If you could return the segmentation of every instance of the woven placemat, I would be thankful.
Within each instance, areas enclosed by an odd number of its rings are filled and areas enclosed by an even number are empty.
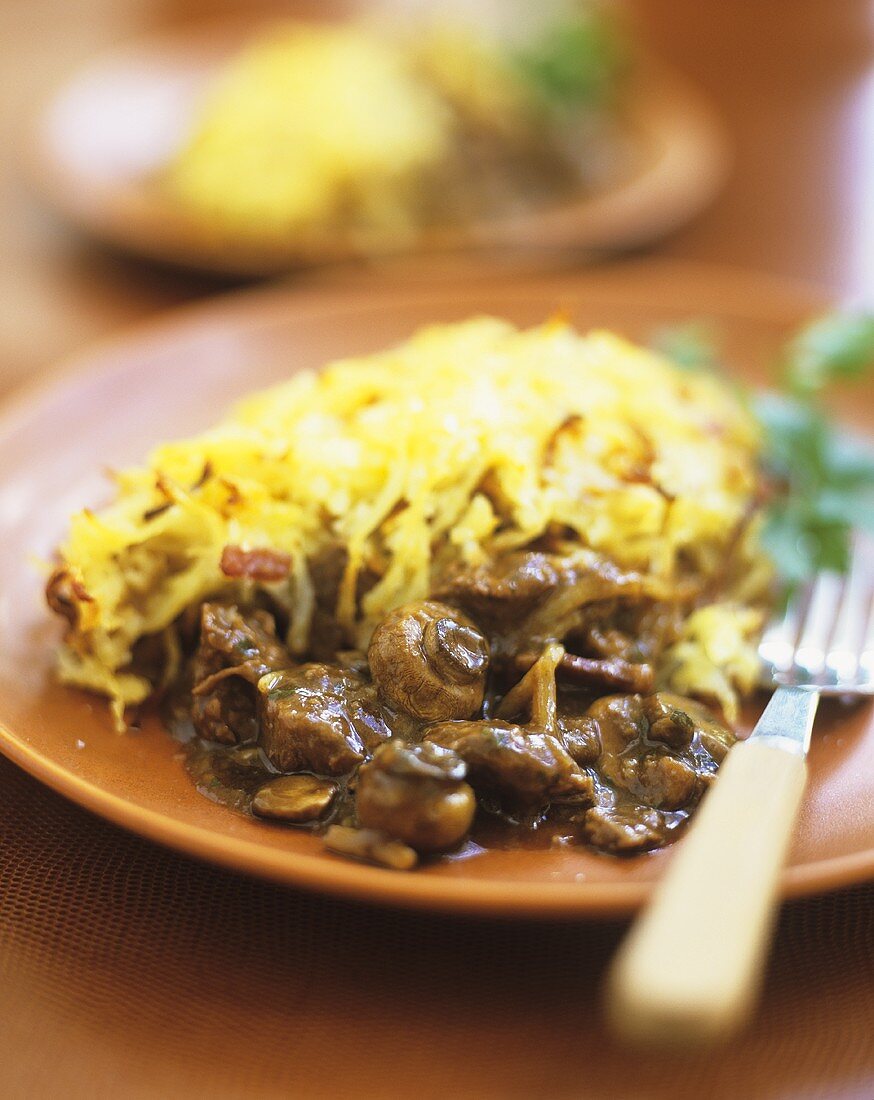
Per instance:
[[[11,1097],[198,1096],[466,1097],[745,1098],[874,1097],[874,886],[790,904],[783,911],[758,1018],[745,1036],[725,1051],[687,1058],[629,1053],[610,1042],[600,1026],[596,994],[603,969],[624,928],[619,922],[540,924],[453,919],[352,905],[246,879],[181,857],[108,825],[51,793],[4,759],[0,762],[0,1094]]]

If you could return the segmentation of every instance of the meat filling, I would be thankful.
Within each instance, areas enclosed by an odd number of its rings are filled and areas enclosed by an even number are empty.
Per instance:
[[[287,667],[292,663],[289,653],[276,636],[274,619],[267,612],[257,609],[244,614],[237,606],[206,602],[201,609],[199,645],[192,661],[193,698],[191,716],[196,731],[203,739],[229,744],[254,740],[258,734],[254,685],[266,672]]]
[[[530,550],[445,576],[429,599],[398,607],[376,627],[367,653],[348,648],[348,639],[330,626],[329,600],[318,598],[326,629],[310,651],[326,659],[295,664],[267,611],[208,601],[201,609],[199,641],[189,663],[190,711],[202,753],[213,754],[222,777],[235,772],[219,762],[220,745],[251,744],[242,799],[258,815],[286,824],[326,831],[331,849],[396,867],[412,867],[421,856],[455,849],[480,822],[504,821],[533,833],[554,823],[573,829],[579,841],[609,853],[630,854],[667,844],[677,835],[702,796],[734,738],[697,702],[653,689],[655,660],[675,635],[687,595],[587,555]],[[229,549],[227,570],[250,578],[269,573],[272,582],[288,565],[280,556]]]

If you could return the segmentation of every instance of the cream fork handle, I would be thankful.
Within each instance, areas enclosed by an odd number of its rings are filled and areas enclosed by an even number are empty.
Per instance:
[[[619,950],[607,982],[607,1006],[613,1029],[628,1039],[685,1045],[722,1038],[741,1025],[753,1003],[770,935],[779,880],[804,791],[807,769],[803,755],[754,739],[733,746],[687,835],[678,843],[664,879],[657,888],[651,904]]]

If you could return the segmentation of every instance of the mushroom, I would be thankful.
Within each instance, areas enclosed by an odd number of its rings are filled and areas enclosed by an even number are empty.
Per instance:
[[[338,793],[338,784],[310,775],[303,774],[278,777],[268,782],[258,789],[252,800],[252,811],[258,816],[291,823],[302,824],[317,820],[325,815]]]
[[[379,625],[373,635],[368,653],[371,674],[381,697],[389,706],[424,721],[434,721],[469,718],[478,713],[482,706],[489,660],[489,646],[483,634],[459,611],[434,601],[424,601],[403,606],[390,613]]]
[[[379,830],[408,844],[419,852],[440,851],[450,848],[463,838],[471,826],[476,807],[474,792],[464,780],[466,773],[464,761],[452,750],[434,744],[408,745],[400,741],[390,741],[379,748],[370,762],[362,766],[358,774],[355,806],[362,826]]]
[[[324,840],[325,845],[330,851],[353,858],[375,863],[393,870],[401,871],[412,870],[419,860],[416,851],[406,844],[392,839],[379,831],[370,829],[357,829],[349,826],[333,825],[326,832]]]

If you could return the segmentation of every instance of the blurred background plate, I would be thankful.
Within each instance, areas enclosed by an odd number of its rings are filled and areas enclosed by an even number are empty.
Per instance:
[[[304,246],[285,243],[229,246],[202,229],[166,195],[155,179],[182,142],[203,90],[219,66],[235,53],[261,22],[233,20],[214,24],[189,24],[146,36],[99,56],[74,75],[52,96],[36,122],[28,149],[29,173],[36,188],[67,218],[95,237],[119,249],[165,263],[231,276],[263,276],[301,266],[331,263],[358,258],[357,252],[330,235]],[[427,231],[414,249],[420,253],[496,250],[517,268],[556,262],[556,253],[590,258],[647,244],[681,226],[714,198],[726,174],[729,158],[724,130],[705,99],[682,77],[645,54],[639,58],[624,101],[619,129],[629,149],[628,165],[612,184],[516,215],[476,221],[461,228],[436,227]],[[348,13],[350,5],[333,2],[320,7],[320,17]]]
[[[0,751],[48,785],[113,822],[188,853],[266,878],[367,900],[462,912],[541,917],[628,912],[641,905],[670,855],[670,849],[623,861],[578,848],[481,852],[405,875],[344,861],[325,853],[316,836],[246,818],[196,793],[177,746],[154,717],[124,736],[113,731],[104,702],[53,684],[50,667],[58,633],[43,604],[35,556],[48,560],[74,508],[100,502],[109,491],[103,470],[140,460],[152,443],[203,429],[237,396],[338,356],[370,352],[406,337],[421,323],[451,320],[482,312],[503,315],[521,324],[537,323],[559,307],[582,329],[603,325],[644,340],[663,325],[699,317],[711,319],[731,365],[750,381],[760,380],[788,331],[824,304],[820,296],[772,278],[682,263],[650,262],[603,268],[579,275],[485,280],[435,289],[364,284],[292,291],[281,287],[234,294],[178,312],[78,359],[74,370],[7,409],[0,425],[0,565],[4,579],[0,608]],[[814,893],[874,876],[874,722],[870,705],[850,711],[824,708],[810,752],[811,779],[799,833],[783,883],[785,896]],[[871,432],[873,411],[858,400],[843,407],[847,421]]]

